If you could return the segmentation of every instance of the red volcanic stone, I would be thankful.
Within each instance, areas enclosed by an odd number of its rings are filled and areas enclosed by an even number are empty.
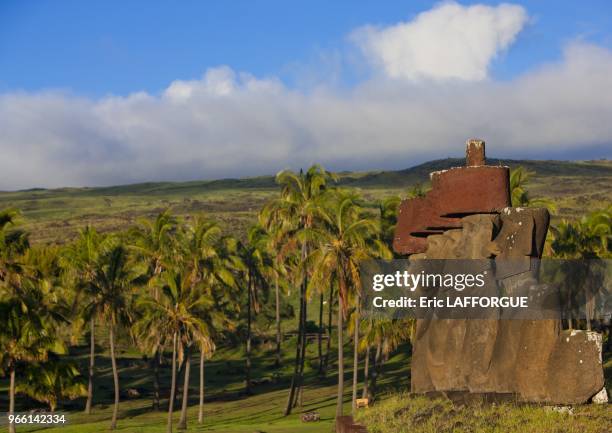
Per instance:
[[[509,173],[509,167],[487,166],[461,167],[432,173],[432,197],[435,201],[441,216],[464,216],[468,214],[500,212],[504,208],[510,206]]]
[[[466,153],[469,167],[458,167],[431,173],[432,188],[425,196],[404,200],[400,207],[393,245],[395,251],[402,254],[420,253],[426,251],[426,237],[432,234],[439,234],[448,229],[461,228],[461,217],[472,214],[497,213],[511,204],[508,167],[484,165],[484,142],[480,140],[468,140]]]
[[[469,139],[466,143],[466,166],[483,166],[486,164],[485,151],[485,143],[483,140],[475,139]]]

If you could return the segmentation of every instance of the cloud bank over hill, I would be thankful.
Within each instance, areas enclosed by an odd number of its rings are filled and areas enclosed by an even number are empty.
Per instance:
[[[0,189],[118,184],[154,180],[175,180],[245,176],[272,173],[286,167],[296,168],[318,162],[332,169],[401,168],[432,158],[461,155],[464,139],[475,135],[488,141],[491,155],[504,157],[611,156],[612,133],[612,50],[579,41],[568,43],[559,61],[542,65],[509,81],[496,81],[488,77],[489,66],[497,54],[508,49],[528,20],[526,10],[514,5],[464,7],[453,3],[444,3],[410,21],[385,28],[361,27],[350,35],[375,70],[371,77],[348,90],[328,86],[306,91],[290,88],[275,77],[260,78],[225,67],[209,68],[200,79],[173,82],[160,94],[139,93],[93,99],[64,92],[10,93],[0,95]]]

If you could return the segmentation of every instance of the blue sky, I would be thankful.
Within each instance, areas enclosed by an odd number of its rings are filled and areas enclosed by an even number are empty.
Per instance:
[[[462,155],[464,139],[474,136],[486,139],[490,156],[506,158],[596,159],[612,157],[612,3],[605,1],[574,2],[540,1],[489,2],[357,1],[100,1],[3,1],[0,9],[0,190],[44,186],[50,187],[117,184],[142,181],[205,179],[271,174],[283,168],[297,169],[318,162],[333,170],[399,169],[432,159]]]
[[[342,49],[351,30],[366,24],[389,25],[412,17],[436,3],[423,1],[216,1],[55,1],[5,0],[0,3],[0,91],[60,88],[87,95],[124,94],[141,90],[158,93],[174,80],[199,77],[209,67],[227,65],[237,71],[247,71],[257,76],[278,76],[291,85],[297,81],[296,65],[307,68],[323,54]],[[591,1],[583,3],[556,1],[522,1],[532,19],[508,53],[493,63],[492,76],[503,79],[512,77],[544,61],[560,58],[563,45],[567,40],[579,38],[608,46],[612,43],[612,4],[608,1]],[[356,78],[349,72],[342,75],[343,84],[351,84]],[[496,4],[500,2],[462,2],[462,4]]]

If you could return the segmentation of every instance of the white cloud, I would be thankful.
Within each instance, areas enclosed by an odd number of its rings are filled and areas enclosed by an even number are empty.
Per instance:
[[[44,186],[49,187],[117,184],[157,180],[207,179],[272,174],[285,167],[298,168],[317,162],[333,169],[405,168],[428,159],[462,155],[465,138],[476,136],[486,139],[490,156],[551,158],[570,154],[577,158],[612,155],[612,124],[612,50],[585,43],[574,43],[567,45],[562,59],[505,82],[460,80],[419,82],[376,77],[347,90],[322,89],[306,92],[286,87],[277,78],[259,78],[224,67],[209,69],[201,79],[173,82],[159,95],[141,93],[92,99],[59,92],[9,93],[0,96],[0,190]]]
[[[509,47],[529,19],[524,7],[504,3],[494,7],[482,5],[463,6],[453,2],[444,2],[428,11],[418,14],[413,20],[382,28],[367,26],[354,31],[353,38],[361,48],[370,62],[382,69],[387,76],[393,78],[415,80],[429,79],[438,80],[454,79],[476,81],[487,78],[489,65],[499,52]]]
[[[165,97],[177,102],[188,100],[196,93],[220,96],[228,95],[236,90],[235,87],[236,73],[230,68],[224,65],[224,67],[212,68],[208,70],[201,80],[196,80],[186,81],[178,80],[171,83],[164,93]]]

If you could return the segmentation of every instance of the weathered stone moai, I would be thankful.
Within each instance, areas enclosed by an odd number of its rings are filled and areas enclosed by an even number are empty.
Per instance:
[[[598,394],[600,400],[605,394],[600,342],[596,333],[562,330],[560,320],[440,319],[417,319],[411,371],[411,388],[413,393],[448,392],[463,392],[481,394],[507,394],[522,401],[567,404],[585,403]],[[485,141],[468,139],[466,151],[466,166],[431,173],[432,189],[423,197],[404,200],[400,207],[394,242],[395,252],[409,255],[410,260],[427,259],[496,259],[525,260],[527,270],[531,259],[541,257],[549,223],[549,215],[546,209],[511,207],[508,167],[485,165]],[[521,285],[532,276],[528,271],[504,280],[505,289],[511,292],[513,285]]]

